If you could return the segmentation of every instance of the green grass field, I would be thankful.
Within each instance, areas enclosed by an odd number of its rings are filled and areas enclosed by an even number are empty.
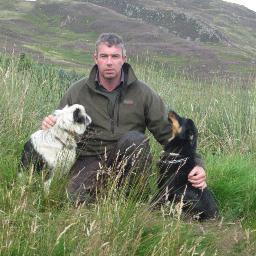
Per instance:
[[[125,197],[123,191],[117,191],[113,185],[92,204],[76,208],[69,202],[65,192],[65,180],[54,182],[49,195],[44,194],[41,176],[28,174],[21,179],[17,178],[18,163],[23,146],[29,135],[40,127],[42,118],[53,111],[70,83],[81,75],[63,71],[54,66],[37,64],[29,58],[17,59],[11,56],[0,55],[0,255],[136,255],[255,255],[256,247],[256,159],[255,155],[256,139],[255,135],[256,125],[255,121],[256,107],[256,84],[253,80],[246,87],[241,85],[239,80],[235,81],[217,78],[209,82],[187,80],[165,68],[146,62],[142,64],[135,60],[131,61],[139,78],[152,86],[162,97],[167,105],[182,115],[193,119],[199,128],[199,151],[203,156],[207,172],[209,186],[214,193],[219,205],[222,217],[220,220],[199,223],[181,215],[179,206],[166,206],[161,209],[152,209],[149,202],[156,192],[155,182],[158,170],[154,164],[147,186],[136,186],[129,197]],[[156,164],[161,147],[151,138],[152,153]],[[89,70],[85,70],[86,76]]]

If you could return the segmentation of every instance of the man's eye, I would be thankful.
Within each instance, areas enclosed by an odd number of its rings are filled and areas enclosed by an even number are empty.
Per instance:
[[[107,58],[109,56],[105,55],[100,55],[100,58]]]
[[[119,55],[112,55],[112,58],[116,59],[119,58]]]

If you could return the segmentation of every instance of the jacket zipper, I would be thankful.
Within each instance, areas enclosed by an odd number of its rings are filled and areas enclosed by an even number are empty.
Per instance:
[[[115,114],[115,103],[111,112],[110,110],[109,116],[110,118],[110,125],[112,134],[114,134],[115,130],[115,124],[114,120]]]
[[[114,128],[114,121],[113,117],[110,117],[111,129],[112,134],[114,134],[115,129]]]
[[[118,127],[119,119],[119,97],[121,96],[117,96],[115,100],[112,112],[110,115],[110,119],[111,131],[113,135],[115,132],[115,109],[117,105],[117,125]]]

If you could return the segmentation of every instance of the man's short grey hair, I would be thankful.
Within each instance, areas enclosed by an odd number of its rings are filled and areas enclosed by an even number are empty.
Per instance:
[[[96,42],[95,47],[96,54],[98,54],[98,46],[102,43],[106,44],[110,47],[114,45],[120,47],[122,50],[122,56],[125,57],[126,55],[126,51],[123,39],[122,38],[122,37],[114,33],[102,33],[98,38]]]

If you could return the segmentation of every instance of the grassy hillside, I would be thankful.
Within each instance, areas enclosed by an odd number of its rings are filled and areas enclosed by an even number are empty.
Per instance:
[[[192,78],[195,73],[197,77],[209,79],[216,75],[223,77],[229,76],[235,79],[243,77],[246,84],[249,76],[255,76],[256,14],[250,10],[218,0],[206,1],[170,1],[142,0],[138,1],[126,0],[117,1],[113,0],[68,1],[38,0],[34,2],[30,2],[14,0],[8,1],[0,0],[0,30],[1,34],[0,45],[2,52],[29,52],[35,57],[43,61],[60,64],[68,69],[81,70],[91,62],[91,54],[93,53],[95,40],[100,33],[108,31],[114,31],[121,34],[127,43],[128,52],[131,59],[141,56],[147,57],[152,61],[170,67],[178,73],[184,73]]]
[[[47,114],[52,112],[71,81],[80,75],[73,73],[67,73],[53,66],[39,64],[23,56],[21,59],[1,55],[0,60],[0,190],[0,255],[7,255],[198,255],[254,255],[256,247],[255,241],[256,217],[256,177],[255,138],[256,84],[249,88],[244,88],[238,79],[236,82],[219,80],[209,83],[196,82],[183,78],[177,77],[167,69],[163,69],[149,63],[142,65],[138,61],[132,63],[139,77],[151,85],[164,99],[167,104],[181,114],[193,118],[198,126],[200,135],[199,150],[204,156],[209,186],[214,193],[220,207],[222,218],[221,220],[198,223],[180,215],[180,208],[168,205],[160,209],[153,209],[149,202],[156,192],[157,169],[155,164],[145,186],[136,186],[128,198],[124,196],[124,191],[116,191],[113,181],[107,190],[98,197],[97,202],[77,209],[71,205],[66,195],[64,186],[65,180],[54,182],[48,197],[43,191],[41,176],[27,174],[21,179],[17,179],[17,168],[22,148],[31,133],[39,128],[42,118]],[[158,159],[160,147],[151,137],[151,146],[155,163]]]

